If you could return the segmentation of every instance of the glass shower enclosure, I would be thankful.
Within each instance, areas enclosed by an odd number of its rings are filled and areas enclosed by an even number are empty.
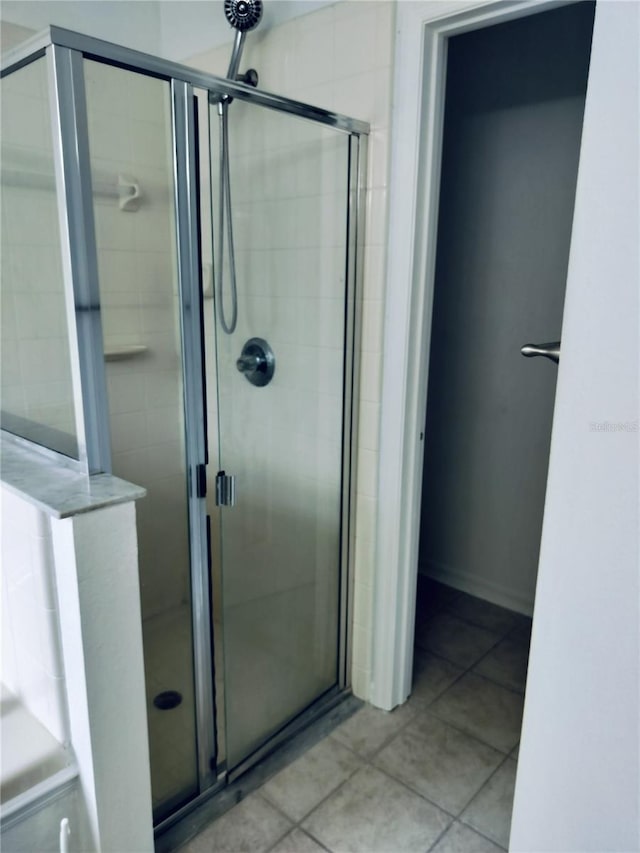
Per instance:
[[[16,131],[3,149],[3,183],[11,185],[11,199],[26,210],[45,199],[55,221],[53,263],[48,269],[9,265],[3,273],[2,294],[13,306],[40,287],[57,296],[53,344],[67,370],[58,385],[65,411],[28,406],[43,390],[8,350],[24,334],[29,315],[6,337],[11,394],[3,400],[2,427],[19,438],[41,444],[89,473],[110,472],[147,488],[137,518],[152,787],[155,823],[163,826],[237,776],[349,692],[350,573],[358,320],[357,283],[361,268],[362,200],[368,126],[356,121],[53,26],[3,61],[2,88],[16,114]],[[229,97],[229,159],[238,307],[238,324],[230,335],[219,315],[229,304],[229,251],[219,241],[220,142],[219,101]],[[2,252],[17,256],[39,236],[11,228]],[[28,116],[44,112],[51,130],[46,149],[28,133]]]

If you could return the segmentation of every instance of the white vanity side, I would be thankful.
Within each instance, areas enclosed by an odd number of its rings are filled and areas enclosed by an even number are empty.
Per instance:
[[[96,849],[104,851],[153,851],[152,816],[138,573],[135,507],[133,501],[52,522],[52,535],[61,618],[62,646],[67,680],[71,737]]]

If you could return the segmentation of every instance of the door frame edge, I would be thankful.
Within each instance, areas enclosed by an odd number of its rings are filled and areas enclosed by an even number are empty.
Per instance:
[[[370,702],[388,711],[407,700],[411,691],[425,426],[432,306],[435,276],[436,245],[448,37],[568,5],[577,0],[452,0],[438,4],[424,0],[412,3],[397,3],[389,196],[384,339],[380,429],[379,490],[376,518],[375,579],[372,621],[374,627]]]

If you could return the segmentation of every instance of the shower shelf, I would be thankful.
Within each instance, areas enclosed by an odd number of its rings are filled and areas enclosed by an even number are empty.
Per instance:
[[[122,346],[112,347],[105,349],[104,354],[105,361],[110,362],[124,360],[138,357],[148,352],[148,347],[145,345],[131,345],[127,346]]]

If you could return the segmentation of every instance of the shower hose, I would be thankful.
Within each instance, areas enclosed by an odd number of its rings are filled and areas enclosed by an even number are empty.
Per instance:
[[[220,122],[219,192],[218,219],[218,247],[216,269],[216,277],[218,313],[221,327],[226,334],[232,334],[236,327],[238,314],[236,276],[235,253],[233,231],[228,142],[228,102],[222,99],[218,104],[218,111]],[[225,235],[228,241],[229,259],[229,270],[232,310],[230,322],[228,322],[225,314],[223,277],[224,263],[224,251]]]

